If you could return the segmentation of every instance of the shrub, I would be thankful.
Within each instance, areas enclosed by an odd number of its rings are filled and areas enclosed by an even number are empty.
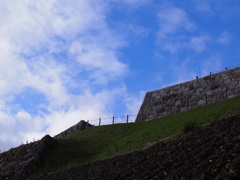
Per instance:
[[[199,126],[196,122],[189,122],[187,123],[186,123],[182,131],[185,133],[187,133],[196,129],[200,127]]]

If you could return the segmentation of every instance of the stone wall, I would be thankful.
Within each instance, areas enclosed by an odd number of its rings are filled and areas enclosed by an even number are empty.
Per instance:
[[[0,153],[0,180],[6,180],[25,179],[25,177],[33,173],[38,167],[42,161],[51,151],[55,146],[57,142],[57,141],[52,138],[51,136],[47,135],[46,135],[39,141],[34,142],[14,148],[13,148],[6,152]],[[60,138],[65,137],[72,134],[85,129],[92,126],[92,125],[82,120],[80,122],[73,126],[62,132],[53,138]]]
[[[35,171],[42,161],[51,151],[54,147],[55,147],[56,143],[53,138],[48,135],[46,135],[39,141],[34,142],[29,144],[19,146],[19,147],[11,149],[8,151],[0,154],[0,179],[3,180],[10,180],[15,179],[13,180],[26,179],[23,177],[25,177],[31,174]]]
[[[92,126],[94,125],[92,125],[87,122],[83,120],[80,121],[76,124],[67,129],[59,134],[53,137],[56,138],[62,138],[70,135],[83,130]]]
[[[240,94],[240,67],[224,71],[201,78],[197,78],[194,80],[179,84],[168,87],[158,90],[146,93],[144,100],[137,116],[136,121],[145,121],[154,119],[184,111],[196,108],[203,105],[208,104],[230,98],[236,95]]]

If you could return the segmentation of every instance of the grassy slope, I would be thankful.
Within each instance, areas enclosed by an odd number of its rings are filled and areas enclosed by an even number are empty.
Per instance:
[[[185,112],[146,122],[142,122],[125,124],[119,124],[96,127],[92,127],[68,137],[58,140],[58,143],[57,147],[43,163],[35,174],[36,175],[62,170],[67,168],[97,160],[106,157],[142,146],[147,143],[157,141],[163,138],[175,135],[180,135],[185,125],[189,122],[193,121],[200,125],[205,125],[217,120],[223,119],[232,115],[240,114],[240,96],[239,96],[212,104],[200,107],[196,109]]]

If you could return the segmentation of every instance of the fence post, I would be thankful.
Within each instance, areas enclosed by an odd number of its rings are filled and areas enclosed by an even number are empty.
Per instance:
[[[212,72],[210,72],[210,78],[212,78]]]
[[[87,120],[86,127],[87,128],[88,128],[89,120]]]
[[[225,91],[226,99],[228,98],[227,93],[227,87],[226,89],[226,93]]]
[[[228,68],[226,66],[225,70],[226,68],[226,72]]]
[[[101,118],[99,118],[99,127],[101,124]]]
[[[129,115],[127,115],[127,124],[129,120]]]
[[[113,118],[112,124],[114,124],[114,115]]]

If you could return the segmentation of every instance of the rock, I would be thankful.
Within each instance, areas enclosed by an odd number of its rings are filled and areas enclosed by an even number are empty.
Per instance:
[[[80,121],[80,122],[64,131],[59,134],[53,137],[56,138],[61,138],[71,135],[75,133],[83,130],[92,126],[94,125],[92,125],[87,122],[83,120]]]
[[[1,154],[0,155],[0,163],[1,161],[0,170],[0,179],[9,179],[7,180],[24,178],[25,176],[30,174],[36,170],[43,158],[45,158],[48,154],[54,147],[56,142],[54,140],[51,136],[47,135],[46,135],[39,141],[21,146],[10,150]]]

